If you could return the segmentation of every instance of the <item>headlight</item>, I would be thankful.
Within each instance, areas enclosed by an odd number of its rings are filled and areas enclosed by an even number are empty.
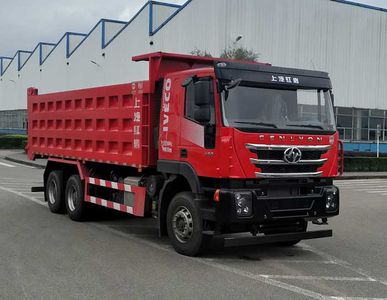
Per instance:
[[[331,188],[326,190],[326,203],[325,208],[326,206],[326,211],[333,212],[337,210],[338,206],[338,189],[336,188]]]
[[[235,203],[237,216],[240,217],[248,217],[252,215],[252,193],[250,192],[239,192],[234,194]]]
[[[236,195],[236,203],[239,208],[243,208],[246,207],[246,203],[247,203],[246,199],[240,196],[239,199]]]

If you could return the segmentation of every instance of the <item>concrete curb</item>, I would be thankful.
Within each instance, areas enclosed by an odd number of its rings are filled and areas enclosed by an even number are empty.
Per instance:
[[[345,175],[336,178],[333,180],[347,180],[364,179],[387,179],[387,175],[361,175],[357,176],[351,175]]]
[[[7,156],[3,158],[8,161],[30,166],[35,167],[41,169],[45,169],[45,166],[42,165],[37,163],[32,162],[14,158],[12,157]]]

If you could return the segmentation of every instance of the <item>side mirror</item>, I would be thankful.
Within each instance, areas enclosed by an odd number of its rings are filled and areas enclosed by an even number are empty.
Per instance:
[[[208,80],[204,80],[202,81],[198,81],[194,84],[195,92],[195,105],[198,106],[206,106],[211,104],[211,101],[213,97],[212,88],[211,84],[212,82]]]
[[[182,81],[181,86],[185,88],[186,87],[191,84],[194,80],[194,77],[190,77],[186,78],[186,79]]]
[[[198,122],[202,124],[206,124],[210,122],[211,120],[211,115],[210,108],[208,107],[203,107],[195,109],[194,114],[194,119]]]

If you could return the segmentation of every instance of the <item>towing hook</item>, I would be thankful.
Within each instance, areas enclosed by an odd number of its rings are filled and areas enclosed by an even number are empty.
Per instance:
[[[317,219],[312,221],[313,224],[318,225],[328,225],[327,218],[320,218],[322,219]]]
[[[251,231],[250,231],[253,236],[257,236],[257,235],[259,232],[259,226],[257,225],[253,225]]]

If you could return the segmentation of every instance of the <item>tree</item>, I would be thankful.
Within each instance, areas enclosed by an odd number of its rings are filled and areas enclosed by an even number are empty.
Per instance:
[[[190,53],[195,56],[210,57],[212,57],[211,53],[207,52],[207,50],[203,50],[205,51],[199,49],[195,47],[196,48],[192,51]]]
[[[250,61],[255,62],[259,58],[259,54],[257,53],[252,49],[248,50],[248,49],[241,46],[237,48],[233,47],[230,47],[226,49],[224,49],[220,57],[226,59],[232,59],[246,61]],[[207,52],[207,50],[201,50],[197,48],[190,52],[192,53],[190,54],[197,56],[209,57],[213,57],[211,53]]]
[[[259,54],[254,51],[253,49],[249,50],[247,48],[241,47],[236,48],[228,47],[230,48],[225,49],[221,55],[220,57],[222,58],[229,59],[242,60],[247,61],[251,61],[255,62],[259,58]]]

